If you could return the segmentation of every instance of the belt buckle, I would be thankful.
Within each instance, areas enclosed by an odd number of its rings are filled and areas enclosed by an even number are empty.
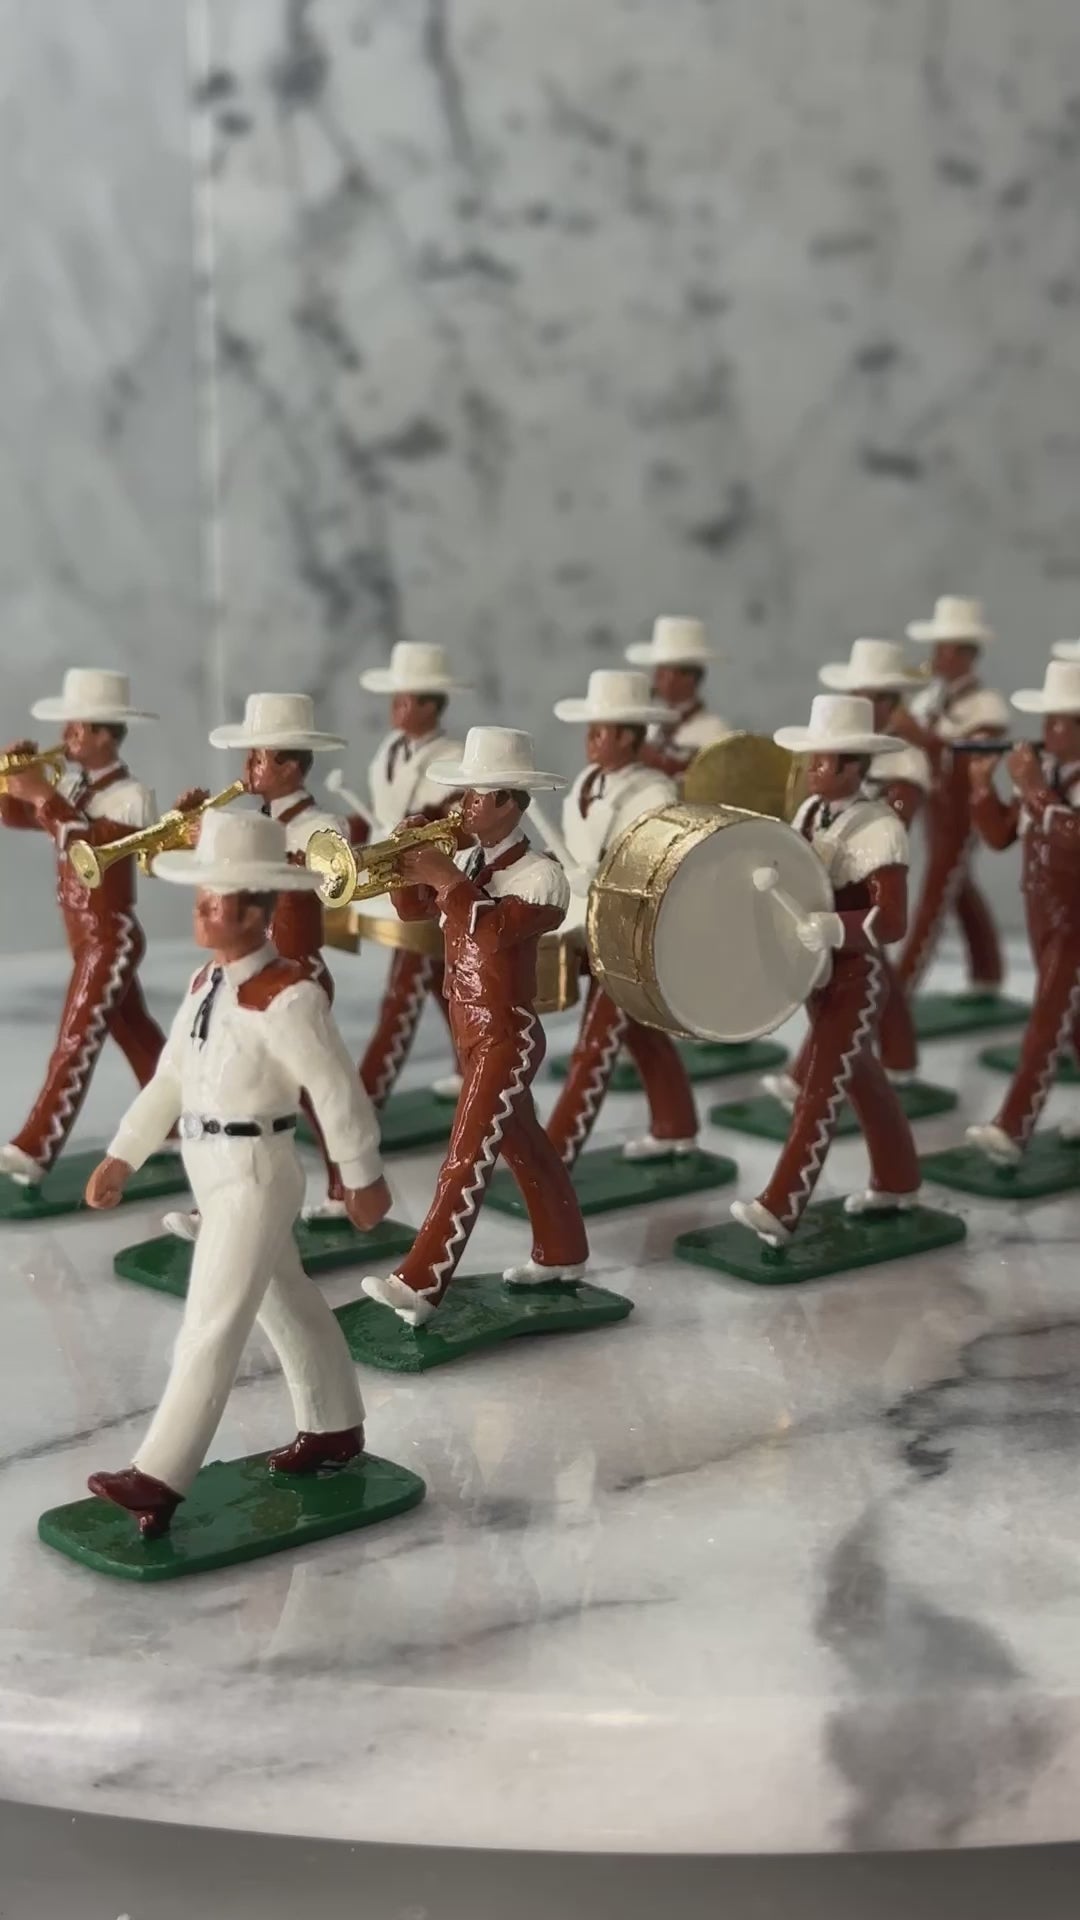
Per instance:
[[[183,1113],[179,1122],[179,1130],[180,1138],[187,1142],[197,1141],[203,1138],[205,1130],[203,1121],[198,1115],[191,1113]]]

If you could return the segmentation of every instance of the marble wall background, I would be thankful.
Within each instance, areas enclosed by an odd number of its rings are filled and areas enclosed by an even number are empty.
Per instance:
[[[770,726],[804,709],[818,664],[860,631],[893,632],[947,588],[983,594],[1002,632],[994,670],[1005,686],[1039,675],[1048,642],[1080,627],[1080,21],[1074,0],[431,0],[190,0],[101,0],[92,8],[1,0],[7,59],[5,397],[3,569],[8,708],[72,654],[142,660],[140,683],[170,705],[163,791],[198,758],[204,722],[256,685],[304,685],[355,739],[358,768],[384,720],[355,677],[399,636],[444,638],[475,681],[475,715],[525,720],[569,769],[579,743],[550,718],[550,703],[646,628],[655,610],[702,612],[722,653],[717,702],[740,721]],[[1006,917],[1017,920],[1013,870],[999,862],[993,876]],[[197,417],[205,427],[200,555]]]

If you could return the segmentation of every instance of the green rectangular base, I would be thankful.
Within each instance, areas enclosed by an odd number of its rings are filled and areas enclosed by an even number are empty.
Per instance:
[[[1065,1143],[1055,1129],[1036,1133],[1018,1165],[1012,1168],[997,1166],[977,1147],[966,1145],[923,1157],[919,1164],[924,1178],[944,1187],[975,1196],[1015,1201],[1040,1199],[1080,1188],[1080,1143]]]
[[[738,1222],[684,1233],[676,1239],[674,1251],[679,1258],[763,1286],[790,1285],[922,1254],[964,1241],[967,1227],[958,1216],[921,1206],[887,1216],[850,1216],[844,1213],[842,1200],[830,1200],[808,1208],[792,1241],[780,1250],[769,1247]]]
[[[915,995],[912,1008],[917,1038],[924,1041],[1025,1025],[1032,1011],[1030,1005],[1004,995],[964,993],[928,993]]]
[[[0,1221],[31,1221],[61,1216],[85,1210],[85,1188],[91,1175],[104,1156],[104,1149],[66,1153],[37,1189],[24,1187],[0,1174]],[[180,1154],[159,1154],[151,1157],[140,1170],[132,1174],[125,1188],[122,1202],[131,1204],[182,1193],[188,1185]]]
[[[783,1064],[787,1057],[787,1050],[773,1042],[761,1041],[733,1044],[689,1040],[678,1043],[678,1049],[689,1078],[693,1083],[751,1073],[762,1073]],[[612,1092],[639,1092],[642,1084],[633,1062],[624,1056],[617,1063],[609,1084]],[[557,1079],[565,1079],[569,1068],[568,1056],[558,1056],[551,1061],[551,1072]]]
[[[392,1517],[417,1505],[425,1497],[425,1484],[417,1475],[378,1456],[366,1454],[346,1467],[319,1475],[277,1476],[266,1470],[266,1453],[204,1466],[173,1520],[169,1534],[157,1540],[143,1540],[130,1513],[95,1497],[54,1508],[41,1516],[37,1530],[42,1541],[83,1566],[122,1579],[149,1582],[179,1578],[303,1546]]]
[[[786,1141],[791,1127],[791,1113],[773,1095],[761,1094],[744,1100],[716,1104],[709,1110],[709,1117],[713,1124],[758,1137],[780,1142]],[[909,1120],[915,1121],[951,1111],[959,1104],[955,1091],[929,1083],[916,1081],[895,1088],[901,1107]],[[845,1103],[837,1122],[836,1137],[844,1137],[859,1134],[859,1125],[853,1110]]]
[[[389,1156],[443,1144],[449,1138],[457,1103],[438,1096],[429,1088],[417,1088],[391,1095],[380,1112],[381,1148],[384,1155]],[[310,1126],[303,1118],[298,1125],[297,1139],[310,1146],[317,1144]]]
[[[1012,1076],[1018,1067],[1020,1054],[1020,1043],[1008,1043],[989,1046],[979,1053],[980,1064],[993,1071]],[[1071,1055],[1058,1060],[1055,1078],[1056,1085],[1075,1086],[1080,1084],[1080,1067]]]
[[[618,1146],[582,1153],[573,1171],[573,1183],[584,1217],[678,1198],[730,1184],[738,1176],[735,1163],[727,1157],[700,1151],[647,1162],[625,1160]],[[491,1180],[486,1203],[498,1211],[525,1218],[528,1212],[517,1185],[507,1169],[499,1169]]]
[[[364,1296],[337,1312],[354,1360],[392,1372],[419,1373],[515,1338],[536,1334],[577,1333],[616,1322],[630,1315],[634,1303],[616,1293],[584,1283],[523,1289],[507,1287],[498,1273],[456,1277],[435,1316],[421,1328],[410,1328],[390,1309]]]
[[[296,1236],[303,1264],[310,1275],[355,1265],[372,1266],[411,1248],[416,1231],[405,1224],[387,1219],[366,1235],[356,1231],[348,1221],[297,1223]],[[120,1277],[154,1290],[182,1298],[186,1296],[194,1246],[171,1235],[163,1235],[121,1250],[114,1258],[114,1272]]]

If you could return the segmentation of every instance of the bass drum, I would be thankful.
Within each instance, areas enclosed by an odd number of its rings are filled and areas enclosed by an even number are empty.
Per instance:
[[[681,798],[688,804],[739,808],[790,822],[805,796],[806,758],[777,745],[771,738],[740,731],[704,747],[694,757],[683,776]]]
[[[823,864],[803,837],[782,821],[738,808],[697,806],[676,803],[635,821],[609,850],[590,891],[586,933],[592,971],[608,995],[635,1020],[676,1034],[729,1043],[749,1041],[774,1030],[802,1006],[821,978],[822,958],[803,947],[791,916],[775,893],[783,893],[805,913],[831,910],[834,896]],[[763,867],[776,868],[775,892],[759,892],[752,876]]]

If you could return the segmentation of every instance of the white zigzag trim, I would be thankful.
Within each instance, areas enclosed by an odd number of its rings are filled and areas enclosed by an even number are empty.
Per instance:
[[[434,974],[435,961],[425,956],[415,978],[414,985],[402,1007],[391,1033],[390,1040],[372,1096],[373,1105],[378,1109],[385,1101],[397,1078],[411,1046]]]
[[[952,912],[966,875],[972,841],[970,836],[958,855],[941,891],[937,911],[929,923],[921,947],[914,953],[906,984],[907,990],[911,994],[921,980],[936,948],[943,920]]]
[[[431,1266],[433,1288],[440,1288],[445,1275],[453,1268],[456,1251],[466,1238],[468,1225],[486,1188],[487,1178],[494,1163],[506,1124],[512,1114],[515,1103],[526,1087],[526,1076],[535,1050],[536,1016],[527,1009],[517,1009],[526,1019],[521,1034],[521,1046],[509,1084],[500,1094],[500,1103],[470,1171],[469,1180],[462,1190],[460,1209],[452,1216],[450,1231],[441,1260]]]
[[[626,1032],[629,1017],[620,1009],[616,1009],[616,1017],[607,1042],[601,1051],[596,1065],[582,1093],[573,1127],[564,1147],[562,1158],[564,1166],[572,1168],[590,1133],[610,1080],[616,1058]]]
[[[1080,975],[1076,975],[1062,1017],[1053,1047],[1048,1055],[1020,1129],[1020,1143],[1026,1146],[1047,1100],[1055,1079],[1060,1056],[1074,1027],[1080,1007]]]
[[[128,914],[116,919],[120,936],[111,969],[101,998],[93,1010],[82,1047],[62,1088],[45,1140],[44,1153],[39,1162],[46,1170],[52,1163],[54,1152],[63,1142],[72,1121],[77,1102],[87,1082],[107,1032],[108,1016],[126,983],[129,959],[134,949],[134,923]]]
[[[827,1153],[836,1119],[850,1084],[856,1059],[864,1041],[873,1031],[880,1004],[884,980],[884,973],[880,960],[872,955],[868,957],[869,967],[866,996],[848,1048],[841,1057],[825,1109],[818,1123],[798,1184],[789,1195],[780,1222],[787,1227],[796,1223],[811,1194],[814,1182]]]

